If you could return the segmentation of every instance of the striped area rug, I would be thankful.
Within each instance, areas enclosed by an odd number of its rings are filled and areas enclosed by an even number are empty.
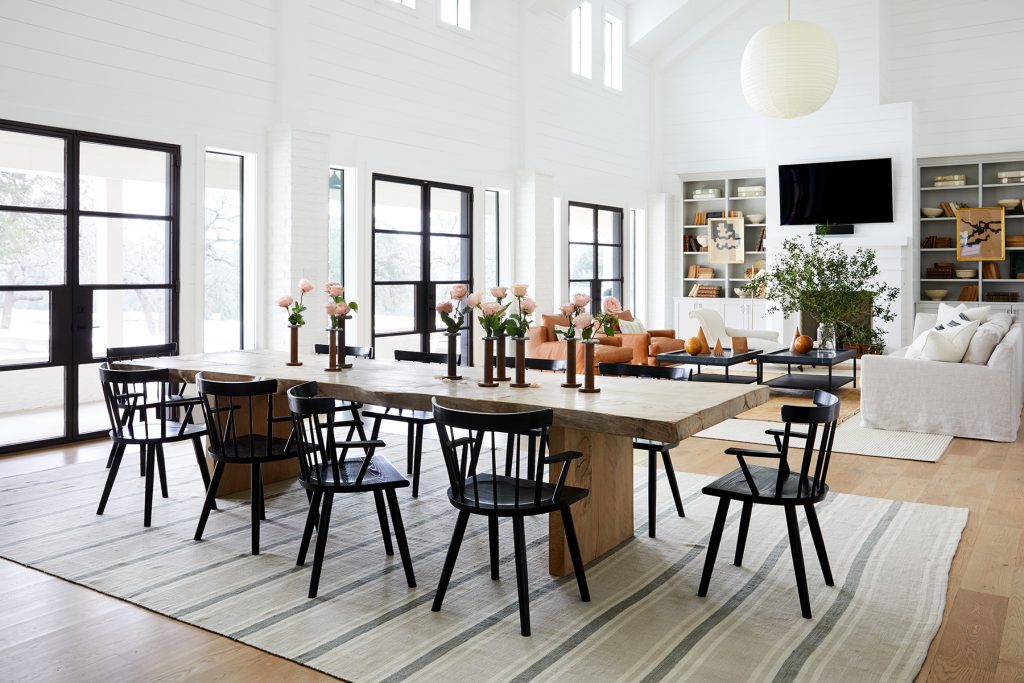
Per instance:
[[[455,680],[494,681],[832,680],[853,681],[910,680],[917,672],[941,620],[951,561],[966,522],[967,510],[835,494],[818,507],[837,585],[824,586],[804,522],[804,545],[814,620],[801,619],[782,510],[758,509],[753,516],[744,567],[731,565],[740,509],[732,509],[708,599],[695,594],[716,504],[699,492],[708,477],[679,473],[687,518],[676,517],[664,478],[659,483],[658,539],[647,538],[645,473],[636,470],[636,538],[587,567],[593,602],[581,603],[573,579],[554,579],[546,573],[546,519],[527,520],[533,637],[520,637],[510,525],[501,523],[501,581],[489,580],[486,521],[473,518],[441,613],[429,609],[456,514],[445,498],[446,483],[435,441],[424,455],[423,487],[418,501],[399,491],[419,588],[407,588],[399,559],[385,556],[370,495],[337,498],[319,598],[306,599],[310,568],[294,566],[305,510],[305,496],[295,484],[269,485],[261,556],[249,556],[249,511],[245,497],[226,499],[212,516],[202,543],[191,540],[201,504],[201,485],[189,447],[167,451],[171,498],[155,503],[153,528],[142,528],[142,479],[137,476],[136,458],[128,458],[104,517],[94,515],[105,472],[98,461],[0,480],[0,556],[44,571],[352,681]],[[388,450],[397,464],[405,460],[400,438]]]

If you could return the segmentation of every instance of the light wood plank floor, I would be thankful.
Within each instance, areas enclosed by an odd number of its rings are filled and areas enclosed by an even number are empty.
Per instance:
[[[841,454],[834,455],[829,482],[833,490],[883,498],[965,507],[971,510],[967,527],[953,563],[944,618],[917,680],[922,681],[1024,681],[1024,437],[1013,444],[955,439],[937,464]],[[141,678],[170,680],[219,677],[228,680],[324,680],[328,677],[283,659],[10,562],[0,561],[0,654],[5,679],[81,680]],[[104,441],[0,458],[0,477],[106,457],[109,446]],[[735,467],[735,460],[722,454],[727,442],[691,438],[672,454],[676,470],[719,475]],[[637,464],[643,466],[646,459],[638,455]]]

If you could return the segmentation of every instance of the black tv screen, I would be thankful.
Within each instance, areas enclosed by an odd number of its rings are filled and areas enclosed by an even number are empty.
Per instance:
[[[781,225],[807,225],[870,223],[893,222],[892,185],[892,166],[890,158],[787,165],[779,166]]]

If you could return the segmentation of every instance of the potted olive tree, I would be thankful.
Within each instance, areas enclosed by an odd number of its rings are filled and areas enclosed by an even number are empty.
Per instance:
[[[899,294],[899,289],[880,279],[874,250],[862,248],[850,251],[815,234],[807,242],[791,238],[783,242],[781,253],[767,268],[756,275],[744,288],[748,294],[762,296],[769,301],[768,312],[782,312],[786,317],[804,311],[822,324],[826,342],[855,349],[859,353],[881,353],[884,348],[884,333],[874,325],[876,321],[891,322],[896,318],[892,306]],[[813,337],[816,331],[804,331]]]

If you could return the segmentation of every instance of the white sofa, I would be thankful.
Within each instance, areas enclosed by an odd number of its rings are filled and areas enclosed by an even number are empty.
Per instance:
[[[872,428],[939,434],[1007,442],[1016,441],[1024,396],[1024,324],[1015,323],[995,349],[986,365],[944,362],[904,358],[905,348],[886,356],[866,355],[861,360],[861,425]],[[915,319],[914,338],[936,323],[936,315],[918,313]]]

